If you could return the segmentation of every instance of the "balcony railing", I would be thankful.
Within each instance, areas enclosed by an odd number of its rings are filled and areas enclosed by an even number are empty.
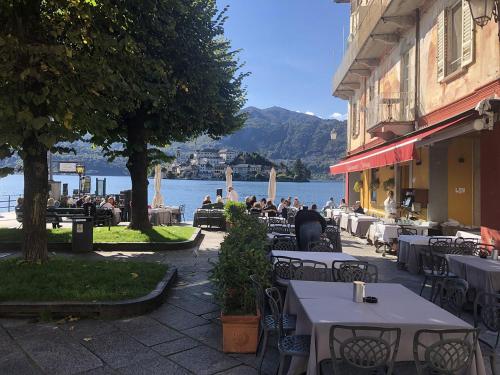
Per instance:
[[[401,123],[414,121],[414,92],[397,92],[395,93],[383,93],[378,96],[373,98],[369,103],[366,109],[367,121],[367,131],[382,123],[390,124],[391,123]]]

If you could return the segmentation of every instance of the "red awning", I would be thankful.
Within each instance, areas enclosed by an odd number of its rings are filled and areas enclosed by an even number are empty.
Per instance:
[[[330,174],[340,174],[365,170],[401,163],[415,159],[415,143],[450,126],[463,121],[471,115],[467,115],[458,119],[445,123],[424,132],[408,137],[389,145],[367,151],[361,154],[349,157],[337,164],[330,167]]]

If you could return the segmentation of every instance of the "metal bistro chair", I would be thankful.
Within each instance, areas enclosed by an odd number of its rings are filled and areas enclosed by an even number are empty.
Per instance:
[[[285,360],[287,356],[293,356],[308,357],[310,351],[311,335],[286,335],[283,323],[283,314],[279,307],[281,297],[278,289],[273,287],[266,289],[266,292],[273,316],[278,325],[279,338],[278,341],[278,348],[280,356],[280,360],[278,370],[278,375],[283,375]]]
[[[274,224],[268,226],[268,233],[273,233],[289,235],[291,233],[290,228],[287,224]]]
[[[486,337],[479,337],[479,342],[483,356],[489,357],[490,366],[493,375],[498,374],[496,368],[495,360],[496,358],[496,350],[498,346],[500,335],[500,294],[481,292],[477,296],[474,302],[474,326],[478,329],[480,324],[484,325],[488,331],[496,334],[496,339],[493,345]]]
[[[401,328],[387,328],[363,326],[355,326],[333,325],[330,329],[330,347],[331,359],[320,361],[320,371],[321,375],[351,375],[366,374],[375,375],[382,374],[391,375],[393,370],[395,360],[398,351],[401,333]]]
[[[453,238],[429,238],[429,247],[422,253],[420,255],[422,270],[424,274],[424,278],[420,293],[421,296],[428,281],[431,281],[431,294],[429,300],[433,302],[436,296],[435,294],[436,287],[438,282],[450,277],[454,277],[456,276],[449,272],[448,263],[445,257],[449,252],[452,247],[453,242]]]
[[[378,283],[378,268],[374,265],[361,261],[334,261],[332,265],[332,276],[334,282],[346,282],[361,281],[369,283]]]
[[[291,261],[291,280],[317,281],[331,281],[330,275],[327,264],[311,260],[302,260],[298,261]]]
[[[261,374],[262,365],[264,360],[265,353],[267,349],[269,333],[278,333],[278,324],[271,313],[265,298],[264,290],[256,275],[251,275],[250,277],[256,296],[256,304],[259,310],[260,314],[259,339],[256,354],[258,357],[260,351],[259,366],[259,374]],[[296,326],[296,315],[282,314],[283,324],[283,330],[286,332],[294,331]],[[278,297],[278,306],[280,312],[284,311],[280,294]]]
[[[319,241],[315,241],[311,242],[308,245],[308,249],[306,250],[313,252],[334,252],[334,248],[333,245],[328,238],[324,237],[321,237]]]
[[[272,246],[272,250],[291,251],[297,251],[297,243],[295,238],[294,237],[284,236],[278,236],[273,239]]]
[[[437,374],[456,375],[465,373],[470,367],[475,353],[478,336],[478,329],[472,329],[429,330],[424,329],[416,332],[413,342],[414,361],[418,375]]]
[[[276,286],[285,294],[290,280],[291,280],[291,269],[293,261],[301,261],[297,258],[286,257],[282,256],[277,257],[273,256],[271,257],[272,269],[272,274],[273,284]]]
[[[482,243],[476,243],[475,248],[472,255],[477,256],[487,256],[491,254],[493,250],[497,249],[496,248],[495,245]]]
[[[277,217],[268,217],[267,219],[267,223],[270,225],[279,225],[286,224],[285,220],[283,218]]]
[[[297,213],[297,210],[293,209],[288,209],[287,212],[287,220],[288,224],[293,225],[295,224],[295,217]]]
[[[335,252],[342,252],[342,246],[341,241],[340,230],[338,226],[334,225],[335,226],[327,226],[325,230],[324,235],[325,236],[329,239],[332,245],[334,253]]]
[[[454,245],[450,251],[450,254],[465,255],[473,255],[475,251],[477,245],[479,241],[476,239],[465,239],[461,237],[459,237],[454,241]]]
[[[460,318],[464,306],[467,301],[467,293],[469,286],[467,281],[459,278],[447,278],[439,282],[439,302],[440,306],[448,310],[456,315]]]

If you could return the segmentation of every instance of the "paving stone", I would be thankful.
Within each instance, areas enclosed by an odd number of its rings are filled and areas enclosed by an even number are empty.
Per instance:
[[[181,367],[177,364],[163,357],[158,357],[151,360],[146,360],[135,363],[131,365],[118,370],[119,374],[130,375],[164,375],[168,374],[177,375],[189,375],[190,373],[186,370]]]
[[[103,366],[80,374],[78,375],[116,375],[119,373],[118,372],[112,369],[107,366]]]
[[[45,373],[53,375],[62,374],[75,374],[103,366],[103,364],[100,359],[93,354],[84,347],[71,339],[60,330],[53,329],[42,333],[38,332],[31,335],[23,334],[16,341],[27,354]]]
[[[267,350],[264,359],[262,366],[262,370],[263,374],[275,375],[277,369],[279,361],[279,353],[277,348],[269,346]],[[231,357],[253,368],[258,369],[259,363],[259,358],[254,355],[256,354],[230,354]]]
[[[206,325],[202,326],[195,327],[184,331],[183,333],[209,346],[218,350],[222,350],[222,330],[221,326],[211,323]]]
[[[100,335],[107,334],[118,330],[115,326],[109,322],[101,320],[85,319],[74,322],[67,322],[59,327],[73,337],[80,339],[91,337],[90,338]]]
[[[205,375],[214,374],[238,366],[240,362],[220,352],[205,346],[200,346],[195,348],[172,355],[168,358],[194,373],[198,375]]]
[[[178,332],[159,323],[154,319],[147,317],[138,317],[134,318],[115,321],[114,324],[120,329],[133,337],[145,345],[151,346],[166,342],[175,340],[183,337],[183,335]]]
[[[214,323],[220,324],[220,311],[215,311],[210,313],[204,314],[201,316],[205,319],[210,320]]]
[[[180,294],[169,296],[168,301],[171,304],[183,309],[196,315],[200,315],[219,310],[219,307],[215,304],[206,301],[190,295],[184,294]]]
[[[196,315],[190,313],[184,310],[169,304],[165,304],[150,314],[149,316],[168,326],[180,331],[194,327],[206,324],[208,323],[208,321]]]
[[[40,335],[49,334],[55,331],[60,331],[60,326],[54,323],[39,323],[37,324],[25,324],[12,326],[7,328],[7,330],[13,338],[18,339],[28,336],[35,336]]]
[[[31,362],[23,353],[19,351],[15,351],[8,354],[0,354],[0,374],[11,375],[35,375],[42,374],[42,372],[34,366]]]
[[[160,354],[166,356],[180,352],[186,350],[191,349],[202,344],[188,337],[185,337],[180,339],[173,341],[168,342],[157,345],[152,348]]]
[[[158,354],[124,333],[118,331],[106,335],[98,336],[89,341],[82,340],[83,345],[84,345],[108,364],[111,368],[115,369],[130,365],[136,362],[144,360],[153,359],[158,356]]]
[[[221,372],[217,373],[217,375],[254,375],[258,374],[258,371],[250,366],[243,365]]]

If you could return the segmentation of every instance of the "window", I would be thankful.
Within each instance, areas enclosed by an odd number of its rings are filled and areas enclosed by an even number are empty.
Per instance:
[[[445,77],[458,71],[473,62],[473,38],[474,36],[473,31],[474,23],[466,0],[459,0],[458,2],[454,2],[448,7],[443,10],[438,17],[437,28],[438,39],[437,44],[437,67],[438,81],[442,81]]]

